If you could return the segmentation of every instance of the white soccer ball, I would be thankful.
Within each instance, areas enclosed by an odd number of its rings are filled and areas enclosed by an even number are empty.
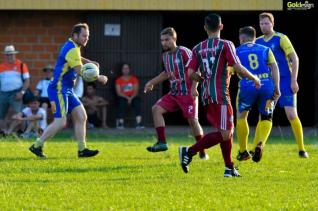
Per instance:
[[[91,63],[87,63],[83,65],[81,71],[81,75],[84,81],[89,82],[91,82],[96,81],[99,75],[99,69],[95,64]]]

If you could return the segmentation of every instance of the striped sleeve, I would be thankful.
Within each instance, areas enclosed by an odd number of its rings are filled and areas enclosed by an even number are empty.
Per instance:
[[[225,43],[225,56],[227,60],[228,64],[228,66],[233,66],[235,64],[240,63],[240,61],[236,54],[236,52],[234,44],[231,42],[229,41]]]
[[[184,63],[185,64],[187,64],[189,60],[191,57],[192,53],[190,49],[184,47],[180,47],[181,53]]]
[[[196,50],[196,49],[195,47],[192,51],[192,53],[191,57],[188,62],[187,67],[188,68],[190,68],[194,70],[194,71],[198,71],[199,65],[198,56]]]

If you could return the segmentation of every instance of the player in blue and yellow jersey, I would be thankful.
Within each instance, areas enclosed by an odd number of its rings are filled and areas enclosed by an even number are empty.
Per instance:
[[[281,33],[274,31],[274,16],[270,13],[263,13],[259,15],[260,26],[263,36],[256,39],[256,43],[266,46],[271,48],[278,64],[280,75],[280,82],[281,96],[278,102],[279,107],[284,107],[287,117],[291,125],[298,147],[299,152],[299,156],[303,158],[307,158],[308,154],[305,150],[303,136],[303,132],[302,125],[297,113],[297,104],[296,106],[297,93],[299,89],[297,81],[298,73],[299,60],[295,50],[288,37]]]
[[[270,48],[257,44],[255,44],[256,32],[254,28],[250,26],[246,26],[239,30],[239,37],[241,45],[235,50],[243,66],[247,68],[251,73],[257,76],[260,80],[262,85],[261,88],[257,89],[252,81],[246,78],[242,78],[239,83],[239,90],[237,98],[237,136],[240,149],[237,158],[240,161],[249,159],[251,156],[247,149],[247,145],[249,132],[249,128],[247,119],[249,111],[255,103],[257,105],[260,116],[255,135],[254,142],[254,149],[252,149],[253,161],[259,162],[262,156],[263,148],[269,136],[272,126],[272,118],[274,107],[274,101],[278,99],[280,95],[279,80],[279,72],[275,58]]]
[[[51,81],[48,88],[48,94],[54,116],[54,121],[46,128],[41,137],[37,139],[35,143],[29,148],[31,152],[39,157],[43,158],[47,157],[43,153],[42,149],[45,141],[53,136],[66,125],[67,117],[67,113],[71,114],[74,126],[75,134],[75,138],[78,143],[78,157],[91,157],[98,154],[98,150],[91,150],[86,147],[86,121],[87,117],[86,112],[82,104],[74,92],[73,88],[77,79],[80,75],[83,63],[94,63],[98,66],[100,65],[96,62],[91,61],[82,57],[81,56],[80,48],[86,46],[89,38],[89,30],[88,25],[84,23],[74,25],[70,39],[62,46],[55,66],[53,79]],[[107,84],[107,77],[99,74],[98,81],[103,84]]]

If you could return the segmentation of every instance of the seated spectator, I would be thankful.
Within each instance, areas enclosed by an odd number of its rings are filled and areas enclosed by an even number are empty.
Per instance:
[[[6,132],[7,123],[4,120],[10,107],[14,114],[16,114],[20,112],[22,108],[22,102],[23,96],[29,87],[30,83],[30,76],[29,71],[27,65],[20,60],[16,58],[16,54],[18,54],[13,45],[7,45],[3,51],[4,57],[4,62],[0,64],[0,127],[1,131],[0,133],[5,134]]]
[[[21,111],[23,112],[20,112],[12,116],[12,120],[13,120],[9,128],[8,133],[8,134],[12,134],[12,132],[16,130],[19,126],[21,127],[23,132],[20,137],[26,138],[30,138],[39,137],[47,126],[46,111],[42,108],[40,108],[40,103],[39,98],[35,97],[34,97],[28,102],[28,106]]]
[[[83,104],[86,110],[88,118],[87,122],[88,124],[88,128],[100,127],[104,128],[108,128],[106,121],[107,119],[107,107],[108,103],[105,99],[101,97],[96,95],[96,84],[94,83],[88,83],[86,87],[86,94],[82,99]],[[102,119],[99,118],[101,117]]]
[[[135,113],[136,123],[136,128],[139,129],[144,128],[143,124],[142,126],[141,105],[141,99],[138,95],[139,87],[139,82],[136,76],[132,75],[131,74],[131,69],[130,64],[126,63],[123,63],[121,67],[121,76],[117,78],[115,82],[116,88],[116,93],[118,97],[118,110],[117,117],[118,119],[116,127],[119,129],[123,129],[124,127],[124,120],[126,108],[129,106],[133,107]]]
[[[48,65],[42,69],[45,75],[43,79],[39,81],[34,92],[34,95],[39,97],[40,105],[47,113],[47,108],[50,108],[50,101],[48,97],[48,94],[47,89],[53,74],[54,68],[52,65]]]

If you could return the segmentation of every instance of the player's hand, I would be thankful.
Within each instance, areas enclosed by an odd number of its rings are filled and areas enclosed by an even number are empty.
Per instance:
[[[20,92],[18,92],[15,97],[15,100],[19,101],[20,100],[23,98],[23,94]]]
[[[255,75],[253,81],[256,88],[259,89],[261,86],[260,79],[256,76]]]
[[[152,83],[148,82],[145,84],[144,91],[144,93],[146,93],[153,90],[153,86],[154,87]]]
[[[275,87],[273,98],[273,99],[277,101],[281,95],[280,89],[277,87]]]
[[[298,92],[299,91],[299,87],[297,81],[295,80],[291,82],[291,89],[294,94]]]
[[[132,98],[130,97],[129,97],[127,98],[128,102],[129,106],[132,102]]]
[[[97,81],[104,85],[106,84],[108,80],[107,76],[101,75],[99,75]]]
[[[203,79],[199,73],[195,72],[194,72],[190,75],[190,79],[197,82],[201,82]]]
[[[197,88],[193,87],[191,89],[191,95],[194,99],[199,96],[199,91],[198,93]]]

